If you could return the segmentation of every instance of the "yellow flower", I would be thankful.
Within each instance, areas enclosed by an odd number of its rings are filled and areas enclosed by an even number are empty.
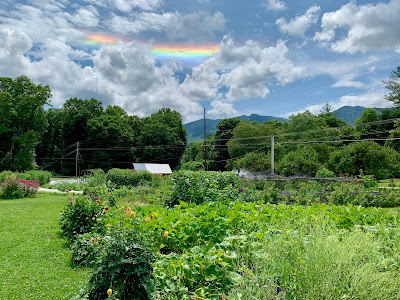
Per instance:
[[[91,242],[95,242],[95,238],[92,237],[91,240]]]
[[[132,211],[130,214],[131,217],[135,217],[135,215],[136,213]]]
[[[145,220],[147,222],[149,222],[151,220],[148,216]]]
[[[149,216],[152,218],[150,219],[154,219],[154,215]]]
[[[169,232],[167,231],[164,232],[164,237],[168,237]]]
[[[107,292],[108,295],[111,295],[113,291],[111,290],[113,289],[108,289]]]
[[[123,210],[124,208],[124,206],[122,206],[118,209]]]
[[[126,212],[130,212],[131,211],[131,207],[127,207]]]
[[[111,224],[108,224],[105,226],[110,227],[111,227]]]
[[[95,216],[94,218],[93,216],[92,220],[96,220]]]

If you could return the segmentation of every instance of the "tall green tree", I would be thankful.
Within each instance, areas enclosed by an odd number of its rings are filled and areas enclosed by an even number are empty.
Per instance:
[[[400,66],[399,66],[389,74],[389,79],[384,81],[386,85],[385,87],[389,90],[389,94],[385,95],[386,100],[393,102],[399,109],[400,103]]]
[[[14,79],[5,77],[0,77],[0,168],[20,171],[33,169],[36,165],[35,158],[35,150],[38,143],[48,124],[47,121],[44,106],[50,104],[51,91],[48,86],[37,85],[33,83],[25,76],[21,76]]]
[[[118,106],[108,106],[103,114],[88,121],[88,127],[87,131],[88,139],[87,148],[96,148],[115,149],[113,150],[102,150],[90,151],[87,156],[90,154],[90,160],[86,165],[88,169],[96,168],[100,168],[106,171],[114,167],[121,168],[131,168],[132,156],[132,150],[128,148],[133,147],[134,139],[134,133],[132,127],[130,127],[130,118],[122,108]],[[116,150],[119,148],[123,148],[123,150]]]
[[[224,119],[220,121],[217,125],[217,131],[215,135],[215,139],[214,142],[209,149],[210,153],[211,161],[209,165],[209,170],[222,171],[226,170],[225,166],[227,162],[230,158],[228,147],[227,145],[229,141],[233,136],[233,129],[241,122],[239,118],[227,118],[229,119]]]
[[[156,113],[144,119],[140,134],[137,141],[136,162],[140,162],[169,163],[173,169],[177,166],[185,150],[187,141],[186,134],[186,129],[183,127],[181,115],[177,112],[168,108],[162,108]]]

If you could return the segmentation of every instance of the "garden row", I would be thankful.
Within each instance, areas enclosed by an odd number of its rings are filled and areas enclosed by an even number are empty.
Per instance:
[[[239,181],[232,173],[177,173],[157,187],[152,181],[142,181],[140,190],[147,190],[146,195],[151,203],[139,207],[115,206],[120,199],[136,195],[135,189],[103,185],[86,188],[83,195],[72,196],[61,214],[60,224],[64,235],[71,245],[72,259],[76,265],[89,266],[93,270],[89,281],[77,294],[76,299],[248,299],[251,297],[269,299],[336,299],[340,298],[363,299],[373,292],[377,299],[386,299],[398,295],[400,282],[395,275],[400,266],[400,247],[399,214],[384,212],[380,209],[350,205],[342,206],[320,204],[312,205],[319,200],[312,198],[321,188],[333,190],[331,195],[340,190],[344,193],[358,188],[361,194],[384,197],[397,201],[398,197],[391,194],[372,195],[366,187],[328,184],[323,186],[298,182],[286,188],[290,190],[307,187],[304,197],[310,197],[297,202],[309,205],[274,205],[276,193],[282,186]],[[367,206],[377,202],[371,198]]]

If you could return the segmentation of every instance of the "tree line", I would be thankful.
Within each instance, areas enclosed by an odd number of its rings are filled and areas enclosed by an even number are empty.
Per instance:
[[[49,86],[36,85],[23,75],[14,79],[4,77],[0,79],[0,170],[24,171],[37,168],[49,170],[56,174],[69,175],[75,174],[75,166],[76,152],[79,148],[78,157],[80,170],[96,168],[101,168],[105,170],[116,167],[123,168],[131,168],[131,162],[149,162],[168,163],[173,167],[177,166],[186,146],[186,132],[183,127],[181,115],[177,112],[168,108],[164,108],[148,117],[142,118],[135,116],[130,116],[120,106],[108,106],[104,108],[101,102],[94,98],[87,100],[76,98],[68,99],[61,108],[44,108],[50,105],[51,91]]]
[[[266,171],[270,169],[271,159],[271,137],[274,136],[274,160],[277,172],[282,175],[298,175],[302,174],[315,175],[318,170],[329,169],[339,175],[356,176],[362,174],[373,175],[378,178],[400,177],[400,138],[400,121],[395,119],[400,118],[400,66],[391,73],[388,80],[384,81],[389,92],[385,98],[395,104],[395,108],[378,111],[371,108],[367,108],[352,127],[332,114],[332,108],[327,104],[317,116],[308,111],[290,116],[288,121],[281,122],[275,121],[268,121],[260,123],[232,118],[222,120],[217,126],[217,131],[214,137],[207,137],[207,169],[212,170],[231,170],[237,168],[243,168],[253,171]],[[182,161],[182,169],[204,169],[204,142],[193,142],[183,156]]]
[[[166,107],[148,117],[129,116],[120,106],[103,106],[99,100],[72,98],[67,100],[61,108],[50,107],[51,90],[49,86],[36,85],[23,75],[15,79],[4,77],[0,78],[0,170],[24,171],[38,168],[51,171],[56,174],[75,175],[75,163],[78,158],[80,170],[99,168],[106,170],[113,168],[131,168],[131,162],[145,162],[168,163],[174,168],[193,169],[204,169],[204,142],[195,142],[187,146],[186,131],[183,126],[181,114]],[[268,170],[271,162],[271,137],[274,136],[274,153],[277,172],[283,175],[306,174],[314,175],[318,170],[326,168],[339,174],[351,175],[370,174],[380,178],[400,176],[400,122],[392,119],[400,118],[400,66],[390,74],[388,81],[384,81],[389,92],[385,99],[394,102],[395,108],[377,112],[373,109],[366,109],[353,127],[333,116],[330,105],[326,105],[319,115],[314,115],[308,111],[290,116],[288,122],[268,121],[260,123],[230,117],[219,122],[215,136],[208,136],[206,143],[207,155],[207,169],[220,171],[244,168],[254,171]]]

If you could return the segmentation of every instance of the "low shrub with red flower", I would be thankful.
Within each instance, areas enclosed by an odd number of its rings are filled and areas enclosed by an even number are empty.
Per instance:
[[[28,180],[16,178],[14,174],[6,177],[5,181],[2,182],[0,188],[0,197],[3,198],[12,199],[28,197],[35,197],[40,186],[39,182],[35,180]]]

